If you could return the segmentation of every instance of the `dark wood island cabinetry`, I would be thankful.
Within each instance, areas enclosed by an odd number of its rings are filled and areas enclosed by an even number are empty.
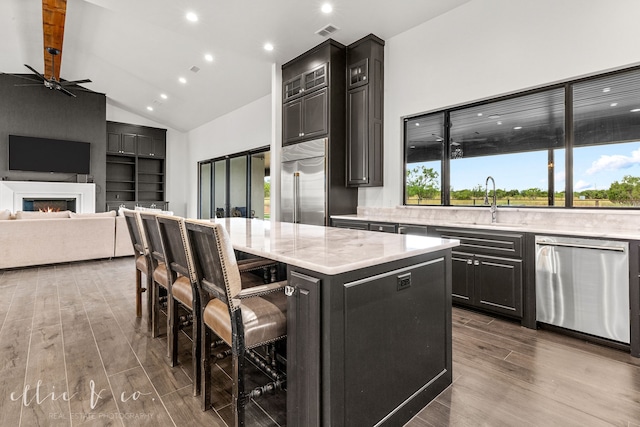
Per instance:
[[[233,218],[215,220],[226,227],[235,250],[273,259],[287,264],[288,285],[287,382],[287,426],[402,426],[451,383],[451,249],[459,243],[453,240],[295,224]]]

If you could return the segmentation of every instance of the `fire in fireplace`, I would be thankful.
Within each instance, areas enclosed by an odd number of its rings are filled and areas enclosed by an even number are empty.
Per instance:
[[[49,198],[45,199],[35,198],[23,198],[23,202],[22,211],[36,211],[53,212],[69,210],[69,211],[76,212],[76,198]]]

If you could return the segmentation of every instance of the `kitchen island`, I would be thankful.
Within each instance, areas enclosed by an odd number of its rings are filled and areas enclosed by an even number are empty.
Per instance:
[[[287,265],[288,288],[287,389],[287,426],[344,426],[403,425],[451,383],[451,249],[460,243],[456,240],[392,234],[237,218],[215,219],[225,227],[235,250],[276,260]]]

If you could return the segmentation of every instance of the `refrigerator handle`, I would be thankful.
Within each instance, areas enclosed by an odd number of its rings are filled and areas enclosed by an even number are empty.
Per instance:
[[[293,177],[293,223],[299,223],[299,217],[298,213],[299,209],[299,186],[300,172],[294,172]]]

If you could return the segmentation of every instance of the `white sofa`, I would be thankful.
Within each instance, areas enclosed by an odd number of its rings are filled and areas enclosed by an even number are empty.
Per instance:
[[[115,213],[81,214],[66,213],[67,217],[62,212],[48,213],[19,212],[11,219],[1,220],[7,217],[6,213],[0,213],[0,269],[59,263],[66,262],[133,255],[133,249],[124,217],[116,217]]]

